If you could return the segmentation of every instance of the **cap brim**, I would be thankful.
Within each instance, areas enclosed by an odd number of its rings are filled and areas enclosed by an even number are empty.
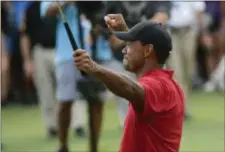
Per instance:
[[[132,36],[130,32],[113,32],[116,37],[121,40],[128,41],[135,41],[135,39],[133,35]]]

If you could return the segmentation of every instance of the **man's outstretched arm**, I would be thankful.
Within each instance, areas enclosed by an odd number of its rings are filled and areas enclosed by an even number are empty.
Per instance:
[[[98,66],[94,72],[91,74],[95,77],[102,81],[109,90],[115,94],[119,96],[127,99],[136,109],[136,110],[141,111],[143,110],[145,97],[145,91],[143,86],[137,82],[133,80],[127,76],[123,74],[107,69],[99,65],[96,66]]]

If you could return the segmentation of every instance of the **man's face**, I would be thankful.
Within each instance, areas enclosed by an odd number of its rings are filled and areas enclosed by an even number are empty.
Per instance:
[[[141,42],[137,41],[133,41],[131,42],[127,42],[127,44],[125,48],[124,48],[122,52],[123,52],[124,56],[123,61],[124,68],[128,71],[134,72],[138,72],[144,65],[145,61],[144,50],[145,49]]]

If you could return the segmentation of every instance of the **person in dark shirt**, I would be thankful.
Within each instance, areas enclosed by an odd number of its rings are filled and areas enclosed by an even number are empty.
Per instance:
[[[8,97],[9,90],[10,84],[9,86],[10,80],[10,72],[11,68],[10,64],[12,52],[11,43],[11,31],[12,31],[9,20],[8,21],[9,16],[9,12],[8,12],[10,5],[10,3],[8,2],[2,2],[1,9],[1,47],[1,85],[1,99],[2,101],[6,101]]]
[[[58,120],[59,149],[59,152],[69,152],[68,141],[68,135],[69,127],[71,119],[71,107],[74,102],[77,103],[84,99],[88,100],[89,119],[90,147],[90,151],[94,152],[98,152],[98,145],[99,137],[101,129],[103,110],[103,104],[101,100],[97,97],[98,91],[95,90],[96,88],[87,87],[79,82],[80,79],[87,79],[80,76],[80,72],[74,67],[73,62],[72,51],[73,51],[66,32],[62,22],[60,18],[58,18],[57,27],[56,46],[56,68],[57,100],[59,101]],[[78,5],[78,3],[70,2],[61,2],[60,4],[67,19],[68,23],[72,30],[72,33],[79,47],[84,48],[89,51],[91,51],[88,41],[89,34],[91,27],[88,22],[88,21]],[[50,16],[55,15],[60,17],[58,9],[55,2],[45,2],[45,1],[41,3],[41,8],[42,16]],[[87,81],[87,83],[82,81],[89,86],[96,86],[96,83],[92,81]],[[80,111],[79,115],[84,115]],[[74,106],[77,107],[77,105]]]
[[[1,38],[1,100],[2,102],[6,101],[7,97],[8,97],[9,83],[9,71],[10,65],[9,67],[10,55],[8,53],[8,49],[6,45],[7,45],[6,43],[5,36],[2,31]]]
[[[40,2],[32,2],[27,8],[24,15],[23,22],[22,26],[20,27],[21,37],[20,36],[21,42],[21,52],[23,59],[23,63],[24,67],[25,75],[27,79],[34,79],[35,84],[37,91],[38,97],[40,102],[40,106],[43,119],[48,132],[48,136],[52,137],[56,136],[56,127],[57,129],[56,120],[56,110],[55,87],[54,69],[55,47],[56,22],[56,18],[52,17],[46,18],[42,20],[40,16]]]

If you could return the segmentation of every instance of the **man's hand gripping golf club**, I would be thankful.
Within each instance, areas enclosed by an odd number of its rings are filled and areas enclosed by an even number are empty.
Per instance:
[[[87,74],[92,75],[96,73],[101,67],[101,66],[97,64],[97,63],[93,61],[86,51],[81,49],[78,49],[73,52],[74,62],[77,67],[80,71],[84,72]],[[110,14],[104,17],[105,21],[110,31],[127,31],[128,29],[124,19],[122,15],[120,14]]]

